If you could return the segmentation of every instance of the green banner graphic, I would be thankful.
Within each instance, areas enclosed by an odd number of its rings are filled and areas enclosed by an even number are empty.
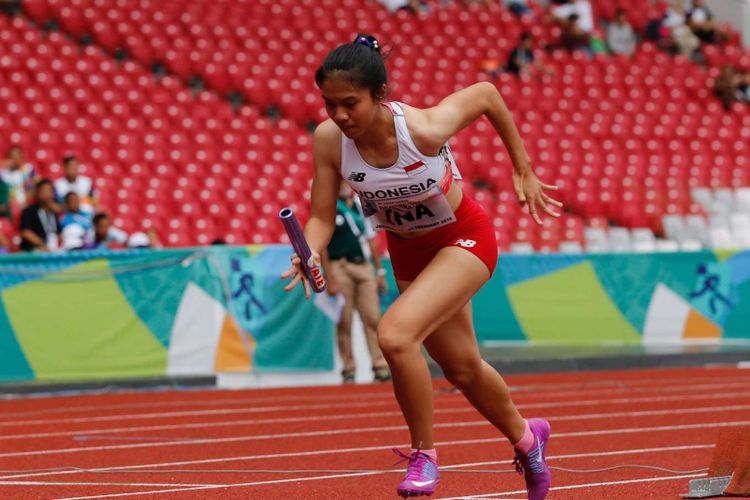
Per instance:
[[[0,381],[85,380],[146,376],[215,374],[220,372],[331,371],[335,365],[334,326],[313,300],[305,300],[300,290],[285,294],[279,274],[288,268],[291,247],[279,245],[243,247],[216,247],[178,250],[96,251],[49,255],[9,255],[0,257]],[[553,344],[675,344],[712,341],[750,341],[750,252],[704,252],[669,254],[547,255],[501,256],[494,276],[472,300],[478,341],[505,341]],[[399,298],[390,273],[391,291],[383,299],[383,309]]]

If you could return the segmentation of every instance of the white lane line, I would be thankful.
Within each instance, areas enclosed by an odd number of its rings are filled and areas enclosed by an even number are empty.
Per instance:
[[[246,425],[275,424],[320,421],[375,418],[388,417],[401,417],[401,411],[373,412],[327,415],[305,416],[281,418],[253,419],[246,419],[227,421],[214,421],[178,424],[91,429],[38,433],[0,435],[0,440],[36,439],[65,436],[112,434],[119,433],[198,428],[202,429]],[[692,400],[697,399],[703,401],[709,399],[738,399],[744,397],[750,397],[750,392],[738,393],[732,392],[722,394],[674,396],[667,397],[626,398],[611,401],[629,404],[644,402],[658,402]],[[598,405],[607,400],[594,400],[590,401],[573,401],[565,403],[542,403],[526,405],[521,404],[516,406],[521,410],[533,408],[555,408]],[[464,406],[457,408],[436,408],[435,415],[463,413],[475,413],[475,408],[468,406]],[[701,408],[690,408],[686,409],[654,410],[654,412],[665,411],[672,411],[682,413],[700,412]],[[636,411],[626,413],[610,413],[605,415],[636,416],[642,414]],[[561,416],[549,418],[565,419]],[[656,415],[661,413],[650,413]]]
[[[0,453],[0,458],[80,453],[129,449],[207,444],[228,443],[269,440],[273,440],[368,433],[404,431],[407,427],[402,422],[396,425],[373,427],[359,427],[324,430],[253,435],[246,435],[218,438],[170,438],[154,436],[151,441],[135,443],[66,448],[34,450],[4,453]],[[705,408],[664,410],[654,410],[631,412],[619,412],[601,413],[586,415],[567,415],[559,417],[551,416],[547,418],[552,422],[558,421],[632,417],[656,416],[665,415],[712,413],[750,410],[750,405],[737,405],[735,406],[718,406]],[[485,419],[464,421],[436,423],[434,428],[458,428],[491,426]]]
[[[0,422],[0,427],[22,427],[30,425],[47,425],[51,424],[58,425],[74,423],[138,420],[145,419],[190,417],[197,416],[207,416],[260,413],[290,411],[307,411],[317,409],[321,409],[384,406],[395,406],[395,400],[392,395],[388,400],[380,402],[354,402],[330,404],[314,404],[282,406],[256,407],[229,409],[160,412],[139,414],[111,415],[95,417],[80,417],[65,419],[58,418],[24,421]]]
[[[399,444],[364,447],[340,448],[299,452],[291,452],[204,459],[133,465],[105,467],[90,470],[97,472],[106,471],[116,471],[146,469],[158,467],[170,467],[186,465],[220,463],[255,460],[317,456],[333,454],[388,450],[394,447],[404,447],[403,443]],[[653,432],[678,431],[696,429],[734,427],[750,425],[750,421],[737,421],[735,422],[708,422],[695,424],[648,427],[640,427],[559,433],[554,434],[556,439],[572,437]],[[503,437],[494,437],[440,442],[434,444],[442,446],[495,443],[508,441]],[[58,472],[60,471],[31,472],[4,476],[4,479],[10,479],[51,475],[79,473],[77,470]]]
[[[165,488],[182,487],[194,487],[215,486],[220,487],[224,485],[212,484],[204,484],[160,483],[141,483],[119,482],[74,482],[52,481],[5,481],[0,478],[0,486],[106,486],[129,487],[161,487]]]
[[[372,392],[337,394],[283,396],[273,397],[213,399],[187,399],[168,401],[159,401],[139,403],[130,403],[70,406],[14,412],[3,412],[0,419],[8,419],[22,417],[33,417],[39,415],[46,415],[64,413],[71,413],[92,411],[100,414],[105,411],[114,411],[118,410],[129,411],[143,409],[195,406],[221,406],[247,404],[253,405],[261,403],[271,403],[312,401],[316,402],[325,401],[348,400],[354,397],[358,399],[393,399],[392,391],[382,391]],[[52,396],[43,398],[47,401],[59,399],[61,404],[67,402],[65,396]],[[128,392],[120,395],[127,397],[154,393],[150,391],[146,393],[136,393]],[[25,402],[30,400],[18,398],[10,401],[16,404],[19,400]],[[178,391],[169,391],[173,393]]]
[[[13,412],[1,412],[0,419],[13,419],[30,416],[92,411],[99,413],[110,410],[120,410],[131,411],[137,409],[195,406],[220,406],[241,404],[276,403],[284,401],[328,401],[371,398],[378,399],[389,399],[393,397],[392,392],[377,391],[336,394],[310,395],[285,395],[249,398],[203,399],[190,399],[136,403],[81,405]],[[593,388],[647,387],[651,385],[664,385],[664,379],[655,380],[651,377],[644,379],[611,379],[575,382],[511,384],[510,389],[514,392],[522,393],[546,390],[555,391],[566,389],[583,390]],[[705,377],[690,377],[671,380],[671,385],[689,387],[707,380],[723,384],[735,382],[750,383],[750,377],[734,376],[720,376],[712,377],[709,372]],[[55,396],[36,399],[43,400],[59,398],[62,405],[79,396]],[[128,391],[127,396],[150,396],[154,391]],[[81,397],[93,398],[111,396],[108,394],[85,394]],[[338,391],[338,387],[324,387],[312,388],[320,390]],[[11,405],[18,401],[29,401],[31,398],[15,398],[10,401]],[[233,392],[240,395],[249,391],[238,390]],[[232,391],[222,390],[221,394],[232,394]],[[199,396],[205,395],[207,391],[200,391]]]
[[[394,473],[403,473],[400,469],[389,470],[345,473],[341,474],[333,474],[318,476],[308,476],[230,484],[219,486],[206,485],[205,487],[139,492],[111,494],[66,498],[57,500],[78,500],[98,498],[109,498],[121,496],[130,496],[138,494],[153,494],[170,492],[191,491],[203,489],[248,487],[273,484],[294,483],[304,481],[309,481]],[[714,445],[687,445],[680,446],[611,451],[611,452],[589,453],[552,456],[546,458],[549,460],[559,460],[573,458],[597,457],[634,454],[655,453],[671,451],[682,451],[696,449],[710,448]],[[441,470],[447,470],[498,464],[509,465],[510,461],[493,461],[489,462],[480,462],[457,464],[445,466],[441,466]],[[504,472],[498,469],[498,473]],[[513,472],[511,469],[505,472]],[[525,491],[516,493],[525,493]]]
[[[550,488],[550,491],[561,491],[596,487],[643,483],[678,480],[705,477],[707,473],[699,473],[697,474],[692,474],[669,476],[656,477],[637,479],[613,481],[562,486]],[[525,494],[526,490],[518,490],[514,491],[483,494],[475,494],[457,497],[444,497],[439,500],[463,500],[479,498],[484,498],[503,497],[509,495]],[[106,498],[103,496],[99,497],[81,497],[84,498]]]
[[[307,412],[318,409],[323,410],[335,408],[348,408],[382,406],[391,406],[395,407],[396,403],[392,396],[382,401],[372,401],[366,402],[356,401],[356,394],[353,401],[345,403],[293,405],[284,405],[261,407],[180,411],[143,413],[144,414],[125,414],[90,417],[60,418],[29,420],[17,420],[9,422],[0,422],[0,427],[26,427],[32,425],[62,425],[72,423],[104,422],[113,421],[131,421],[145,419],[167,418],[171,419],[188,417],[245,414],[255,414],[269,412],[292,411],[302,411]],[[701,390],[711,391],[720,390],[726,391],[735,387],[739,389],[747,389],[749,382],[738,384],[711,384],[700,386],[666,386],[637,392],[678,392],[682,390],[688,391],[688,395],[695,397],[697,392]],[[516,405],[522,407],[532,407],[537,404],[550,405],[568,404],[568,401],[549,401],[549,396],[560,397],[574,396],[581,398],[581,391],[575,391],[570,393],[556,393],[548,395],[534,396],[548,398],[540,403],[530,402],[522,402]],[[613,388],[594,391],[586,391],[586,395],[590,396],[592,392],[604,392],[609,395],[625,392]],[[523,401],[528,394],[516,399]],[[611,398],[601,401],[616,401]],[[661,396],[662,399],[669,396]]]

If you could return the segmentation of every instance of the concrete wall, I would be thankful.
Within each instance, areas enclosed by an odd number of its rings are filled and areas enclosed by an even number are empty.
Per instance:
[[[743,44],[746,48],[750,48],[750,0],[705,0],[706,5],[712,10],[717,19],[725,22],[729,22],[737,31],[741,33]]]

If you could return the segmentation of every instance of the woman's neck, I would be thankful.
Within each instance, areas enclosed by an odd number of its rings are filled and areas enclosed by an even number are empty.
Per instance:
[[[379,148],[390,138],[395,134],[395,129],[393,123],[393,116],[385,107],[379,104],[378,107],[377,115],[368,129],[359,137],[355,141],[356,145],[361,148],[368,149],[375,149]]]

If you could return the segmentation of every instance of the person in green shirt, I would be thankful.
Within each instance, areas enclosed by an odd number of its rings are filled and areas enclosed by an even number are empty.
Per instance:
[[[328,281],[327,291],[330,295],[343,294],[345,302],[337,330],[338,347],[343,366],[342,375],[344,383],[353,383],[356,368],[352,350],[351,332],[353,312],[358,311],[363,324],[375,380],[388,381],[391,377],[389,369],[378,344],[377,325],[380,318],[379,293],[386,292],[385,270],[382,266],[374,233],[365,220],[348,184],[342,183],[337,204],[335,229],[322,262]],[[375,271],[370,262],[370,257],[375,265]]]

